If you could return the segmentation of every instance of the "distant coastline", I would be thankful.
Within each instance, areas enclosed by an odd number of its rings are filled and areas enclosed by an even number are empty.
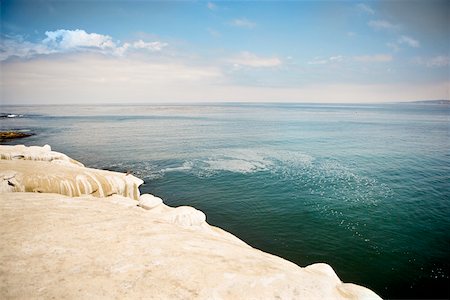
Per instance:
[[[133,102],[125,103],[117,102],[83,103],[44,103],[9,103],[5,102],[3,106],[12,107],[26,107],[30,106],[51,107],[55,106],[58,107],[71,106],[75,107],[82,106],[143,106],[161,106],[159,105],[170,106],[186,105],[193,106],[215,106],[238,105],[317,105],[359,105],[363,106],[368,105],[380,105],[403,104],[425,104],[450,105],[450,99],[436,99],[434,100],[410,100],[400,101],[396,100],[388,101],[353,102],[339,102],[328,101],[324,102],[304,101],[254,101],[187,101],[183,102],[179,101],[155,102]],[[0,112],[0,118],[18,118],[25,117],[25,115],[13,113],[8,113]]]
[[[450,105],[450,100],[440,99],[442,100],[420,100],[416,101],[400,102],[398,103],[405,104],[419,104],[436,105]]]

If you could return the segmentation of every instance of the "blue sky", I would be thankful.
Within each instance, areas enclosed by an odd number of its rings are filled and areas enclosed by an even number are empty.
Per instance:
[[[376,102],[439,99],[449,99],[450,69],[449,1],[160,1],[17,1],[1,0],[1,31],[0,60],[2,71],[0,83],[2,103],[119,103],[248,101],[253,102]]]

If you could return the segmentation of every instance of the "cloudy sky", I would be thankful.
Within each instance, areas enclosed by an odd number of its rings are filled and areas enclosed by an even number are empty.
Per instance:
[[[450,71],[450,36],[450,1],[232,1],[136,1],[100,0],[94,1],[0,0],[1,9],[0,48],[0,94],[2,103],[22,104],[41,103],[137,103],[246,101],[257,102],[375,102],[438,99],[449,99]]]

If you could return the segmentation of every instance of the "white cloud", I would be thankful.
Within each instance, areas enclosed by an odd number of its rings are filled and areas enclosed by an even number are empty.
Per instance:
[[[75,30],[67,30],[62,29],[54,31],[45,31],[47,38],[43,40],[43,43],[54,49],[61,49],[84,48],[84,47],[91,48],[97,48],[101,49],[110,48],[115,48],[116,44],[112,40],[111,36],[94,33],[87,33],[86,31],[77,29]]]
[[[385,54],[377,54],[375,55],[369,55],[357,56],[353,57],[354,60],[358,62],[368,63],[375,62],[388,62],[393,60],[393,58],[391,55]]]
[[[9,38],[2,38],[0,45],[0,61],[5,60],[10,57],[21,57],[28,58],[40,54],[48,54],[56,52],[56,50],[49,49],[47,46],[39,43],[34,43],[23,40],[20,36]]]
[[[159,42],[158,41],[152,42],[144,42],[143,40],[139,40],[133,43],[133,47],[136,49],[144,49],[152,51],[160,51],[169,44],[165,43]]]
[[[449,82],[424,83],[411,85],[410,83],[400,84],[393,83],[381,84],[329,84],[319,81],[314,84],[294,87],[280,87],[248,86],[227,81],[220,69],[199,65],[195,66],[180,62],[165,63],[161,62],[151,62],[145,59],[109,57],[95,53],[69,53],[65,57],[53,58],[43,56],[27,61],[14,60],[2,63],[2,77],[1,86],[3,103],[24,104],[44,104],[91,103],[93,98],[95,103],[122,102],[126,99],[135,103],[174,102],[230,101],[258,102],[265,101],[277,102],[281,100],[289,102],[367,102],[400,101],[426,99],[439,99],[448,98],[448,90]]]
[[[186,88],[201,90],[203,84],[213,84],[221,81],[222,73],[218,67],[190,64],[180,61],[151,61],[140,56],[124,57],[113,57],[90,52],[92,53],[68,53],[63,56],[54,57],[42,56],[29,60],[13,60],[2,63],[2,75],[1,88],[4,93],[5,99],[22,99],[22,101],[31,101],[26,99],[34,99],[38,102],[70,101],[81,102],[95,99],[99,102],[117,99],[149,100],[174,94],[173,90],[179,90],[180,96]],[[36,98],[29,98],[35,93]]]
[[[250,29],[254,29],[252,28],[256,27],[256,23],[253,22],[245,18],[238,18],[240,19],[235,19],[230,22],[230,25],[237,27],[245,28]]]
[[[344,61],[344,57],[341,55],[335,55],[337,56],[333,56],[326,58],[316,57],[312,60],[308,62],[307,63],[307,64],[314,65],[321,65],[333,63],[338,63]]]
[[[114,54],[121,56],[122,56],[126,53],[132,50],[145,50],[151,52],[156,52],[160,51],[165,47],[169,45],[166,43],[155,41],[157,42],[145,42],[142,40],[138,40],[138,41],[131,43],[125,43],[121,46],[116,48],[114,52]]]
[[[397,39],[398,40],[394,42],[390,42],[386,43],[386,46],[393,50],[395,52],[397,52],[401,50],[401,46],[404,45],[406,45],[413,48],[417,48],[420,47],[420,42],[408,36],[404,35],[401,36],[401,37]]]
[[[221,36],[221,33],[218,31],[211,28],[208,28],[206,29],[207,31],[211,36],[216,37],[216,38]]]
[[[432,58],[427,62],[427,66],[432,67],[439,67],[450,66],[450,57],[448,56],[437,56]]]
[[[254,54],[246,51],[242,52],[238,55],[228,60],[232,63],[237,67],[242,66],[253,67],[257,68],[264,67],[276,67],[281,65],[282,63],[281,59],[277,57],[261,57]]]
[[[411,47],[415,48],[420,47],[420,42],[410,37],[403,35],[396,41],[400,44],[405,44]]]
[[[351,102],[391,100],[436,99],[443,98],[443,94],[448,92],[448,82],[431,84],[403,85],[392,83],[376,85],[352,84],[327,84],[325,79],[311,83],[267,87],[247,84],[226,72],[229,65],[225,66],[216,61],[190,61],[184,57],[166,56],[163,52],[168,45],[162,42],[150,41],[143,37],[139,40],[123,42],[115,41],[107,35],[90,36],[80,35],[76,38],[66,39],[66,44],[61,45],[63,38],[72,35],[65,33],[54,39],[52,48],[44,41],[33,43],[25,41],[19,37],[2,38],[0,46],[0,60],[4,60],[14,54],[28,59],[12,59],[1,62],[2,78],[0,82],[1,97],[4,103],[25,103],[31,101],[38,103],[78,103],[94,99],[98,103],[123,101],[125,99],[136,102],[177,101],[278,101],[322,101]],[[284,69],[276,67],[289,64],[288,59],[275,56],[262,56],[249,52],[242,52],[225,61],[246,68],[261,68],[254,72],[262,75],[266,71],[272,75]],[[350,57],[335,55],[323,58],[317,57],[312,62],[341,66],[337,63],[363,62],[388,62],[393,60],[392,56],[384,54]],[[421,59],[416,63],[433,68],[449,66],[450,60],[448,56],[436,56],[426,59]],[[143,53],[153,53],[163,51],[161,55],[143,55]],[[391,64],[380,64],[379,67],[388,68]],[[345,75],[345,71],[338,67],[339,72]],[[281,74],[279,81],[283,79]]]
[[[390,23],[389,21],[383,20],[371,20],[373,21],[369,21],[368,24],[369,26],[376,30],[380,30],[395,31],[401,28],[399,27],[401,26],[394,24]]]
[[[215,10],[217,9],[217,5],[211,2],[207,2],[207,8],[211,10]]]
[[[314,65],[318,65],[327,64],[328,62],[328,60],[326,59],[314,59],[314,60],[307,62],[307,64]]]
[[[28,58],[38,55],[46,55],[56,53],[79,52],[97,52],[105,54],[117,55],[122,56],[127,52],[132,50],[154,52],[160,51],[169,44],[159,41],[147,42],[140,40],[128,43],[121,43],[113,41],[111,36],[94,33],[88,33],[83,30],[68,30],[60,29],[55,31],[48,31],[45,33],[47,37],[40,42],[33,43],[26,41],[21,36],[3,38],[0,47],[0,61],[14,56]]]
[[[369,5],[361,3],[359,3],[358,5],[357,3],[357,8],[361,11],[368,14],[373,15],[375,14],[375,12]]]
[[[390,42],[386,44],[386,46],[393,50],[395,52],[401,51],[399,50],[401,49],[397,43],[393,42],[392,43]]]
[[[344,57],[343,59],[343,56],[339,55],[335,56],[332,56],[328,59],[332,62],[339,62],[343,61]]]
[[[446,67],[450,66],[450,56],[449,56],[440,55],[429,58],[424,58],[418,57],[413,60],[415,64],[423,65],[427,67],[434,68],[442,67]]]

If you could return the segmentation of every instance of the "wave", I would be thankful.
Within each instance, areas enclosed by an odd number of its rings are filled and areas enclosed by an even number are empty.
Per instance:
[[[176,172],[187,171],[191,170],[193,166],[193,162],[189,161],[185,161],[181,166],[173,167],[169,167],[161,169],[160,172],[162,174],[169,172]]]
[[[189,172],[196,176],[203,177],[207,177],[216,175],[222,172],[228,172],[242,174],[248,174],[265,171],[270,172],[276,169],[276,165],[283,164],[297,165],[309,164],[313,161],[313,157],[302,153],[290,151],[250,150],[252,149],[224,149],[217,150],[215,154],[211,154],[207,156],[186,160],[181,165],[161,169],[161,173],[174,172]]]
[[[266,172],[257,180],[265,180],[266,176],[271,180],[294,196],[296,200],[302,202],[299,207],[311,210],[336,224],[336,226],[350,232],[352,236],[360,240],[375,251],[380,251],[373,238],[366,228],[367,221],[363,218],[355,220],[352,211],[359,209],[365,210],[379,205],[381,201],[392,198],[394,191],[386,184],[356,168],[349,166],[335,158],[322,158],[298,151],[263,149],[219,149],[207,156],[185,160],[178,165],[160,169],[160,177],[170,172],[183,172],[201,178],[219,176],[228,173],[247,175]],[[249,218],[259,218],[269,211],[266,204],[257,201],[248,201],[252,206],[252,214]],[[280,201],[284,201],[285,195],[280,190]],[[262,205],[258,210],[257,205]]]
[[[194,157],[187,159],[182,159],[159,161],[148,161],[120,162],[116,164],[107,166],[93,166],[118,171],[126,172],[131,170],[134,175],[145,180],[154,180],[163,178],[166,174],[175,172],[186,173],[201,178],[217,176],[226,173],[231,173],[245,175],[264,172],[269,176],[277,179],[299,192],[319,197],[323,200],[318,205],[330,205],[330,202],[336,201],[340,203],[377,205],[380,200],[391,197],[393,193],[389,186],[368,175],[363,175],[361,171],[347,166],[334,158],[316,158],[309,154],[298,151],[267,149],[228,149],[224,148],[215,150],[207,155],[199,153]]]
[[[237,159],[229,158],[223,159],[215,159],[209,160],[205,162],[207,166],[206,169],[210,171],[225,171],[245,174],[265,170],[267,169],[266,164],[256,161],[249,161]]]

